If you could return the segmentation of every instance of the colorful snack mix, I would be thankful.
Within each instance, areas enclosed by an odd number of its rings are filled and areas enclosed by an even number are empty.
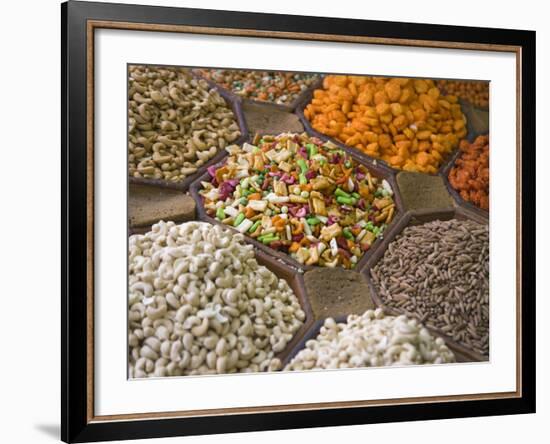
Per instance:
[[[304,115],[311,123],[314,129],[359,150],[372,157],[382,159],[395,169],[435,174],[446,156],[458,145],[459,140],[467,134],[465,117],[462,112],[456,96],[442,96],[432,79],[388,78],[359,76],[332,75],[325,77],[322,88],[314,91],[313,98],[304,111]]]
[[[315,83],[320,77],[316,74],[266,71],[234,70],[212,69],[203,69],[199,71],[204,77],[215,82],[224,88],[242,97],[257,100],[289,105],[295,101],[299,94]]]
[[[480,108],[487,108],[489,105],[489,82],[485,81],[466,81],[444,80],[439,80],[437,83],[438,88],[447,94],[451,94],[463,99]]]
[[[223,166],[208,168],[213,181],[202,183],[203,188],[200,192],[204,199],[204,204],[207,214],[274,249],[285,252],[301,264],[334,267],[354,268],[356,264],[393,219],[396,210],[393,198],[393,192],[388,182],[374,177],[366,167],[355,162],[351,156],[331,143],[303,134],[284,133],[277,136],[263,136],[256,145],[246,143],[241,147],[233,145],[226,148],[230,155]]]
[[[458,191],[461,197],[465,200],[472,203],[485,210],[489,210],[489,139],[488,135],[483,135],[477,137],[471,145],[467,140],[461,140],[459,148],[461,152],[448,176],[449,182],[454,189]]]

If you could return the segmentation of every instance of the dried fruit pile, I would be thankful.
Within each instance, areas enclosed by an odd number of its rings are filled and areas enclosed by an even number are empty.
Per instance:
[[[392,190],[388,182],[374,177],[366,167],[355,162],[350,155],[329,142],[325,142],[307,135],[286,133],[275,136],[264,136],[256,146],[246,143],[241,147],[234,145],[226,148],[230,155],[223,166],[208,168],[213,181],[203,183],[201,192],[207,214],[235,227],[239,231],[274,249],[287,253],[301,264],[352,268],[381,234],[394,217],[395,209]]]
[[[316,130],[362,151],[367,155],[384,160],[393,168],[434,174],[447,155],[458,145],[459,140],[467,134],[465,117],[462,112],[456,96],[442,96],[433,80],[425,79],[391,78],[356,76],[330,75],[323,80],[323,88],[315,90],[311,103],[307,105],[304,114]]]
[[[451,94],[467,101],[480,108],[487,108],[489,105],[489,82],[485,81],[466,81],[444,80],[439,80],[436,85],[447,94]]]
[[[461,152],[448,176],[450,185],[458,191],[463,199],[485,210],[489,210],[489,138],[487,134],[483,136],[478,136],[472,144],[468,143],[466,140],[462,140],[459,147]]]

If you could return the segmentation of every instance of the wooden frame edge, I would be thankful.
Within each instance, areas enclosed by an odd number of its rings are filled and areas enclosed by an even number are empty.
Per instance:
[[[247,29],[180,25],[152,24],[132,22],[99,20],[90,19],[87,24],[93,28],[98,28],[156,32],[167,32],[197,34],[249,37],[326,41],[344,43],[360,43],[365,44],[388,45],[454,49],[479,50],[501,52],[517,52],[521,47],[513,45],[508,45],[442,41],[375,37],[329,34],[324,34],[278,31],[270,31]]]
[[[516,392],[498,392],[500,393],[479,394],[400,398],[381,400],[347,401],[317,403],[278,405],[254,407],[243,407],[165,412],[142,413],[107,415],[95,416],[89,423],[96,423],[129,420],[146,420],[176,418],[192,418],[208,416],[228,416],[242,414],[281,413],[301,411],[317,411],[341,408],[352,408],[375,407],[398,405],[408,405],[420,402],[424,404],[432,404],[446,402],[455,402],[519,398],[522,396]]]

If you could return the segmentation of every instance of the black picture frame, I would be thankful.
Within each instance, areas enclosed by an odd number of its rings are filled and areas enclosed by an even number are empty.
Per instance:
[[[535,99],[535,31],[528,31],[344,19],[176,8],[70,1],[61,5],[62,41],[62,127],[62,246],[62,312],[61,439],[66,442],[83,442],[298,428],[497,415],[535,413]],[[94,332],[87,295],[90,288],[90,239],[93,235],[89,228],[89,189],[93,182],[89,178],[90,159],[87,151],[90,135],[87,131],[87,120],[90,116],[86,86],[89,73],[87,66],[87,25],[90,20],[253,30],[272,32],[304,33],[419,41],[457,42],[492,45],[510,45],[520,48],[521,110],[530,116],[521,120],[520,148],[521,182],[521,307],[521,328],[518,334],[521,339],[521,395],[509,398],[380,405],[246,413],[226,415],[140,419],[109,421],[96,421],[90,413],[89,382],[88,340]]]

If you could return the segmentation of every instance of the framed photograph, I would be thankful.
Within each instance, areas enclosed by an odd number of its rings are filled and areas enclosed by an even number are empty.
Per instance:
[[[62,440],[81,442],[535,412],[535,32],[525,31],[69,1],[62,5]]]

